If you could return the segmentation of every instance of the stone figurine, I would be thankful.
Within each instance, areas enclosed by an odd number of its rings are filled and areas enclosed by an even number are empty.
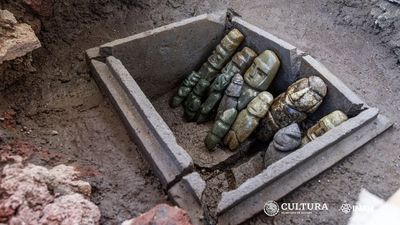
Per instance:
[[[279,130],[274,136],[272,141],[269,146],[265,152],[264,157],[264,168],[265,168],[284,157],[290,153],[288,152],[295,150],[300,146],[301,142],[301,131],[299,126],[296,122],[290,125]]]
[[[237,109],[238,100],[240,96],[241,91],[243,84],[244,83],[243,78],[240,74],[236,74],[232,79],[229,85],[225,91],[224,95],[221,100],[221,101],[217,110],[217,118],[225,111],[231,108],[233,108]]]
[[[273,102],[265,118],[261,120],[257,136],[258,139],[264,141],[269,141],[278,130],[295,122],[299,123],[307,117],[307,113],[312,113],[317,109],[322,102],[327,92],[327,88],[326,85],[322,79],[316,76],[311,76],[309,77],[300,79],[288,87],[287,91],[279,95]]]
[[[225,36],[215,49],[212,54],[202,66],[198,72],[193,71],[189,76],[194,77],[193,73],[196,73],[199,79],[205,79],[211,82],[231,57],[234,53],[240,44],[244,39],[244,35],[237,29],[233,29]],[[192,85],[194,83],[183,82],[179,88],[177,94],[172,98],[171,103],[171,107],[176,107],[182,104],[196,84]],[[188,77],[184,80],[194,80]]]
[[[200,75],[197,73],[193,71],[190,75],[185,78],[178,90],[177,94],[173,97],[171,101],[171,105],[172,107],[176,107],[180,105],[183,100],[191,93],[191,91],[193,88],[198,82],[200,78]]]
[[[241,110],[245,108],[249,102],[261,92],[267,90],[274,78],[280,66],[280,62],[279,59],[275,53],[269,50],[266,50],[258,56],[250,67],[246,72],[244,76],[244,83],[241,94],[238,104],[238,109]]]
[[[237,116],[237,110],[234,108],[230,108],[222,113],[217,119],[212,128],[207,135],[205,140],[205,144],[208,150],[213,150],[218,143],[220,143],[223,138],[228,132],[235,120]]]
[[[240,144],[244,142],[251,134],[257,127],[260,119],[264,117],[268,111],[273,100],[273,96],[268,92],[265,91],[260,93],[248,104],[247,108],[240,112],[230,130],[224,139],[224,144],[228,146],[230,150],[234,150],[238,148]]]
[[[330,130],[348,120],[348,117],[341,111],[337,110],[327,115],[320,119],[318,123],[308,129],[305,135],[302,140],[302,145],[304,145],[310,142],[320,136],[321,136]]]
[[[201,107],[197,120],[200,123],[209,120],[210,115],[217,105],[222,97],[223,93],[231,81],[232,77],[237,73],[242,74],[251,64],[254,59],[257,55],[253,50],[245,46],[241,51],[235,54],[232,59],[223,69],[221,74],[217,76],[213,82],[210,87],[210,93],[208,97],[204,102]]]
[[[203,96],[207,91],[210,84],[207,80],[203,79],[201,79],[194,88],[187,98],[184,104],[185,107],[184,112],[184,118],[188,121],[193,121],[202,104],[201,99],[199,96]]]

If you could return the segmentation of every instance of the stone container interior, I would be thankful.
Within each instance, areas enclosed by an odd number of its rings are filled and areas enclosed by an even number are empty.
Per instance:
[[[193,161],[196,170],[207,183],[205,191],[193,202],[200,201],[197,208],[201,211],[205,206],[214,218],[219,217],[219,224],[237,224],[242,222],[261,211],[264,200],[276,200],[331,166],[374,137],[388,128],[391,124],[387,119],[379,115],[377,110],[368,106],[322,65],[310,56],[288,43],[246,22],[238,17],[226,16],[226,12],[202,15],[111,42],[87,51],[96,78],[101,86],[105,86],[120,113],[127,124],[128,129],[142,144],[144,148],[151,146],[152,140],[161,143],[152,150],[147,149],[143,151],[160,175],[165,177],[166,168],[172,168],[172,175],[165,182],[167,190],[179,190],[180,179],[192,171],[190,159],[182,159],[182,151],[187,152]],[[202,124],[188,123],[183,120],[183,111],[181,107],[175,109],[169,108],[169,101],[186,75],[199,68],[227,32],[233,28],[237,28],[246,36],[238,51],[247,46],[260,53],[268,49],[274,51],[280,59],[281,66],[269,90],[275,97],[286,90],[289,85],[300,78],[315,75],[323,79],[327,83],[328,93],[318,110],[309,116],[305,124],[312,125],[325,115],[336,110],[341,110],[351,118],[346,122],[315,141],[275,162],[267,169],[260,168],[257,174],[248,173],[241,182],[237,182],[234,169],[253,159],[256,153],[267,148],[268,144],[255,142],[243,144],[245,151],[232,152],[222,147],[212,152],[207,151],[203,141],[214,121]],[[167,123],[181,149],[174,152],[175,141],[165,129]],[[304,176],[298,176],[296,168],[305,165]],[[187,205],[183,202],[179,205],[190,211],[193,205]],[[183,167],[176,163],[177,158],[187,162]],[[336,145],[340,147],[341,151],[333,152],[329,149]],[[120,90],[109,90],[120,85],[126,85]],[[142,132],[146,130],[151,135],[151,140]],[[162,149],[168,148],[168,153]],[[268,195],[268,199],[263,198]]]
[[[247,46],[255,50],[258,54],[267,49],[274,51],[281,60],[281,66],[269,90],[275,96],[285,91],[288,86],[301,77],[312,75],[320,76],[314,69],[302,60],[303,53],[291,45],[252,25],[236,17],[229,21],[224,17],[219,17],[215,15],[208,15],[203,19],[197,20],[177,26],[172,29],[162,29],[148,36],[144,33],[143,37],[135,35],[108,45],[112,46],[112,55],[120,60],[152,103],[155,108],[171,129],[176,137],[178,142],[192,157],[195,164],[201,168],[221,168],[234,161],[238,160],[239,154],[232,158],[233,153],[228,150],[220,148],[211,153],[205,148],[203,141],[213,122],[202,124],[188,123],[183,120],[183,112],[181,108],[173,109],[168,106],[168,102],[185,76],[194,70],[198,70],[202,64],[212,52],[215,47],[227,32],[233,28],[238,28],[246,37],[239,49]],[[328,94],[320,108],[314,114],[309,117],[310,123],[315,122],[323,116],[335,110],[341,110],[350,116],[356,116],[362,106],[350,100],[333,85],[327,81],[328,89]]]

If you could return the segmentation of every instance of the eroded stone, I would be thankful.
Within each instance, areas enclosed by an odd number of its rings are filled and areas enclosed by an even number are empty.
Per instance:
[[[326,85],[322,79],[316,76],[309,76],[311,77],[300,79],[288,87],[287,91],[279,95],[273,102],[265,118],[262,119],[260,123],[260,128],[257,135],[258,139],[264,141],[269,141],[278,130],[289,125],[294,122],[298,123],[302,121],[307,117],[307,113],[312,113],[317,109],[322,102],[327,92],[327,88]]]

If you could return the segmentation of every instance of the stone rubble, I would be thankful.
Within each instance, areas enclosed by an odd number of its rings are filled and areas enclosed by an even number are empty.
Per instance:
[[[40,225],[44,224],[59,225],[75,224],[86,225],[94,225],[99,224],[100,216],[100,211],[96,205],[85,198],[91,195],[91,187],[89,183],[78,180],[78,173],[73,167],[62,165],[49,169],[31,164],[24,165],[21,157],[17,156],[12,158],[17,162],[4,166],[1,176],[0,185],[2,192],[0,196],[0,224],[21,224]]]

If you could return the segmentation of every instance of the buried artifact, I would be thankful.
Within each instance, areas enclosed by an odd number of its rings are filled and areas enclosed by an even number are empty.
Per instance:
[[[268,111],[273,100],[273,96],[268,92],[265,91],[260,93],[248,104],[247,108],[241,111],[237,117],[232,127],[226,136],[225,135],[224,144],[227,145],[232,151],[238,148],[240,144],[244,142],[251,134],[255,130],[259,123],[259,120],[265,116]]]
[[[244,81],[243,82],[243,78],[240,74],[236,74],[232,79],[229,85],[225,91],[224,95],[221,100],[221,101],[217,110],[217,118],[225,111],[228,109],[232,108],[237,109],[238,102]]]
[[[294,123],[277,131],[273,138],[273,139],[266,150],[264,154],[264,169],[275,162],[284,157],[292,151],[296,149],[300,146],[301,142],[301,131],[299,125],[296,123]]]
[[[184,116],[187,121],[192,121],[195,117],[197,113],[201,106],[201,96],[203,96],[207,91],[210,84],[209,81],[208,81],[204,79],[200,79],[199,81],[187,98],[184,104],[185,105]]]
[[[257,138],[263,141],[267,141],[271,139],[275,132],[282,128],[287,126],[292,123],[296,122],[298,123],[302,121],[307,117],[307,113],[312,113],[317,109],[322,102],[327,92],[327,88],[326,85],[322,79],[316,76],[312,76],[300,79],[288,87],[287,91],[279,95],[273,102],[265,118],[262,119],[260,123],[260,128],[258,131]]]
[[[238,110],[244,109],[251,100],[256,97],[258,93],[262,92],[267,90],[279,69],[280,63],[279,59],[275,53],[269,50],[266,50],[258,56],[250,67],[246,72],[244,76],[244,83],[238,103]]]
[[[307,131],[301,142],[302,146],[310,142],[320,136],[321,136],[333,128],[339,125],[348,120],[348,117],[341,111],[337,110],[320,119],[319,122],[307,130]]]
[[[231,81],[233,76],[238,73],[241,74],[249,67],[254,59],[257,55],[253,50],[245,46],[241,51],[235,54],[232,59],[223,69],[221,74],[217,76],[213,83],[211,85],[210,89],[210,93],[208,97],[202,105],[198,117],[197,122],[203,122],[207,121],[210,117],[210,115],[215,108],[222,97],[225,90]]]
[[[227,133],[231,127],[235,120],[237,116],[237,112],[236,108],[230,108],[222,113],[217,119],[212,128],[209,132],[206,137],[205,142],[206,147],[210,150],[214,149],[217,144],[220,143],[223,138]]]
[[[205,79],[211,82],[234,53],[240,44],[244,39],[243,34],[237,29],[233,29],[225,36],[215,49],[212,54],[202,66],[198,72],[193,71],[189,76],[194,76],[193,73],[197,73],[200,79]],[[184,82],[180,86],[176,95],[172,99],[170,103],[171,107],[176,107],[180,105],[186,99],[193,88],[197,83],[191,82]],[[188,78],[184,79],[187,80]]]

